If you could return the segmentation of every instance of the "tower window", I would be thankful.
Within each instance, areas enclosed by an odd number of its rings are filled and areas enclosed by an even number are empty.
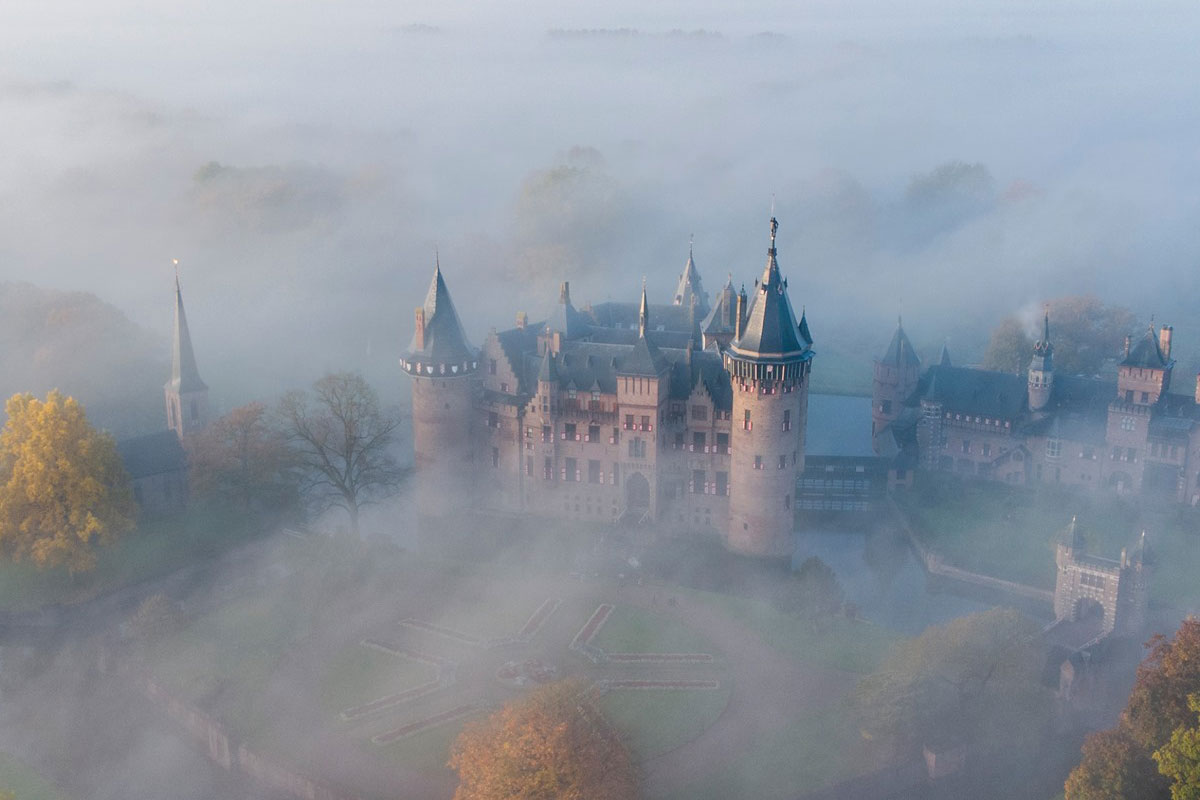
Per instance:
[[[542,425],[542,442],[552,442],[552,427],[548,425]]]
[[[754,460],[754,470],[763,470],[763,460],[761,455],[755,455]]]
[[[782,429],[785,433],[786,432],[791,430],[791,421],[790,410],[784,410]]]
[[[782,469],[786,468],[787,464],[787,455],[780,455],[778,458],[778,469]]]
[[[889,399],[884,399],[881,403],[881,412],[886,415],[891,413],[892,407],[892,401]]]
[[[499,449],[496,447],[491,447],[491,459],[492,467],[494,468],[498,467],[499,461]]]
[[[1149,396],[1149,392],[1142,391],[1141,396],[1141,403],[1146,404],[1150,402]]]
[[[748,431],[752,430],[751,413],[750,409],[744,409],[743,429]]]
[[[691,485],[691,492],[697,494],[701,494],[705,493],[705,471],[701,470],[693,470]]]
[[[489,375],[497,375],[497,361],[494,359],[489,359]]]
[[[602,483],[603,475],[601,468],[601,464],[599,460],[588,460],[588,482],[595,484]]]
[[[551,457],[546,457],[544,460],[544,472],[543,476],[544,480],[553,480],[553,463]]]

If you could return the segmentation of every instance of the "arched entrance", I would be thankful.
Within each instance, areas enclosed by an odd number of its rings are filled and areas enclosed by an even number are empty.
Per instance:
[[[1102,604],[1093,598],[1085,597],[1077,599],[1074,609],[1073,620],[1081,622],[1095,622],[1102,625],[1105,615],[1105,610]]]
[[[650,487],[647,479],[640,473],[634,473],[625,478],[625,496],[627,511],[647,511],[650,506]]]

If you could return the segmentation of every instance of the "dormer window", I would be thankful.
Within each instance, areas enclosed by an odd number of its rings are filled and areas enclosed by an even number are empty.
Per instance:
[[[577,390],[573,388],[568,390],[568,399],[577,399]]]

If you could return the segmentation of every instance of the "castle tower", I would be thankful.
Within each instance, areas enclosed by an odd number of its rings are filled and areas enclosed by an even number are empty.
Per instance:
[[[689,255],[683,272],[680,277],[673,301],[673,305],[687,307],[695,303],[697,318],[704,318],[710,311],[708,296],[702,286],[700,276],[694,262],[691,245],[689,245]]]
[[[1028,404],[1031,411],[1041,411],[1049,404],[1053,389],[1054,376],[1052,359],[1053,347],[1049,336],[1048,309],[1045,314],[1042,338],[1035,343],[1032,357],[1028,370]]]
[[[761,279],[756,285],[738,335],[725,352],[724,365],[731,378],[733,392],[730,491],[730,520],[724,543],[730,550],[749,555],[784,555],[790,553],[797,474],[804,468],[804,435],[812,354],[805,320],[804,332],[795,318],[777,262],[776,237],[778,222],[772,217],[767,262]]]
[[[400,360],[401,368],[412,377],[413,430],[419,513],[425,516],[443,516],[465,507],[466,489],[472,481],[472,453],[471,420],[477,380],[477,353],[469,344],[438,264],[424,304],[416,309],[414,335],[408,350]]]
[[[872,417],[873,448],[879,453],[878,435],[900,415],[904,402],[916,389],[920,374],[921,362],[902,326],[902,320],[898,319],[897,327],[886,352],[882,358],[875,360],[873,368]]]
[[[718,294],[715,304],[700,324],[703,348],[723,351],[735,337],[737,326],[737,312],[738,308],[737,295],[730,278]]]
[[[208,388],[200,377],[195,359],[179,283],[177,275],[176,282],[172,369],[171,377],[164,388],[168,427],[182,439],[187,434],[202,430],[209,420]]]
[[[648,335],[650,327],[649,308],[644,285],[639,310],[639,335],[631,352],[621,360],[616,370],[617,386],[617,402],[623,419],[622,432],[623,447],[621,451],[625,512],[651,521],[658,517],[659,424],[664,416],[670,388],[669,372],[670,364]]]

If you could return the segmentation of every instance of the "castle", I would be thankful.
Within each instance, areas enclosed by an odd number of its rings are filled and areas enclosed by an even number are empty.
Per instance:
[[[532,513],[576,520],[652,522],[663,528],[718,533],[731,551],[758,556],[790,554],[798,477],[805,465],[805,431],[813,344],[805,315],[796,318],[777,259],[777,221],[772,217],[766,265],[750,293],[727,282],[711,305],[690,252],[671,305],[649,305],[644,285],[639,303],[611,303],[575,308],[566,282],[550,319],[533,324],[520,312],[514,328],[489,334],[478,352],[468,343],[439,264],[423,306],[416,308],[414,336],[400,366],[412,377],[413,432],[420,513],[437,517],[471,506],[483,513]]]
[[[921,372],[921,362],[900,324],[884,356],[873,364],[872,433],[876,454],[893,459],[893,483],[906,484],[914,467],[1023,485],[1058,484],[1091,487],[1124,495],[1139,494],[1154,501],[1197,503],[1200,499],[1200,377],[1192,395],[1170,393],[1174,361],[1171,354],[1172,327],[1149,328],[1136,343],[1127,337],[1115,380],[1059,374],[1054,370],[1050,320],[1046,313],[1041,337],[1034,345],[1026,375],[953,366],[945,347],[938,363]]]

